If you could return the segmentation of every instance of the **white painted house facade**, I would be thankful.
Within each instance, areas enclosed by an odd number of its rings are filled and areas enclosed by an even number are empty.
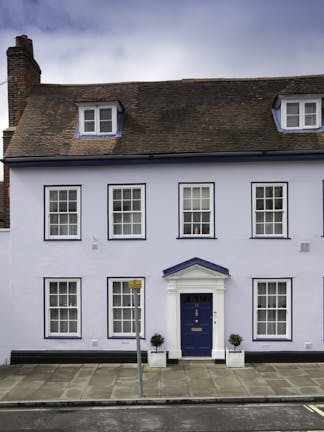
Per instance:
[[[0,316],[1,362],[72,360],[100,361],[135,360],[134,308],[127,281],[140,279],[141,350],[150,349],[150,337],[157,332],[165,336],[169,362],[187,358],[224,360],[229,334],[238,332],[243,338],[243,347],[251,361],[277,359],[323,359],[323,283],[324,271],[323,206],[324,150],[322,103],[324,76],[260,80],[197,80],[160,83],[129,83],[81,86],[61,86],[34,83],[28,90],[25,104],[17,120],[15,107],[10,122],[10,139],[5,142],[4,164],[10,173],[10,228],[0,230],[0,260],[1,312]],[[29,39],[22,35],[8,54],[33,58]],[[9,94],[9,104],[20,104]],[[19,80],[19,72],[9,72]]]

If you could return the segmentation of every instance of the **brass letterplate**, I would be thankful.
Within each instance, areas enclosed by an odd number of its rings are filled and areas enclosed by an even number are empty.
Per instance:
[[[190,329],[192,330],[190,331],[195,332],[202,332],[202,328],[200,327],[194,327]]]

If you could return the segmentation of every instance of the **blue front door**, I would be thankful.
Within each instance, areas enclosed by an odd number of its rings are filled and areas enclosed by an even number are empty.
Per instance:
[[[182,356],[195,357],[201,357],[205,356],[210,357],[212,348],[212,294],[181,294],[181,342]]]

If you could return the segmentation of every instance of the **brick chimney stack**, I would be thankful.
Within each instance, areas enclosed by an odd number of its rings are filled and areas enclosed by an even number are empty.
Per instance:
[[[41,71],[39,66],[35,60],[33,54],[33,45],[32,40],[25,35],[16,36],[16,47],[8,47],[7,54],[8,78],[8,100],[9,122],[9,128],[17,125],[25,106],[25,98],[34,84],[40,84],[40,79]]]
[[[33,45],[32,40],[25,35],[16,36],[16,46],[7,48],[7,67],[8,75],[7,79],[8,87],[8,101],[9,127],[3,131],[3,153],[5,159],[5,154],[20,118],[25,108],[25,99],[33,85],[40,83],[41,70],[34,58],[33,53]],[[0,228],[6,228],[10,226],[10,222],[9,177],[9,168],[4,165],[3,200],[0,204],[3,210],[3,219],[0,223]]]

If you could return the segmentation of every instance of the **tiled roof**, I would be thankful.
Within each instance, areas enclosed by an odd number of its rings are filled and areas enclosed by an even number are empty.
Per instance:
[[[127,83],[83,85],[58,85],[42,84],[34,87],[27,99],[27,105],[4,157],[67,156],[143,155],[156,154],[240,152],[269,151],[324,151],[324,133],[281,133],[277,131],[271,111],[277,95],[294,94],[324,94],[324,75],[314,76],[278,78],[248,79],[224,79],[188,80],[157,82]],[[119,100],[124,108],[122,136],[117,138],[79,139],[75,137],[78,120],[77,102],[114,102]]]

